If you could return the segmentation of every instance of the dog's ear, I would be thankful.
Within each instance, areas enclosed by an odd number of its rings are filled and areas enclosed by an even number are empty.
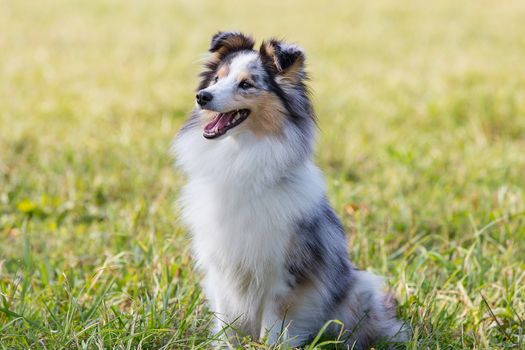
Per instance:
[[[212,80],[223,58],[229,54],[237,51],[246,50],[252,50],[254,45],[254,39],[239,32],[217,32],[212,38],[209,49],[212,54],[207,58],[204,64],[204,70],[199,74],[200,80],[197,90],[198,91],[208,86]]]
[[[260,52],[261,58],[264,64],[270,71],[288,81],[294,83],[302,80],[305,78],[304,67],[305,56],[303,50],[298,46],[291,44],[287,44],[277,40],[273,39],[272,40],[263,42],[260,48]]]
[[[217,32],[212,38],[209,50],[210,52],[215,53],[223,57],[228,54],[232,52],[244,50],[249,50],[253,49],[254,44],[254,40],[249,36],[247,36],[239,32]]]

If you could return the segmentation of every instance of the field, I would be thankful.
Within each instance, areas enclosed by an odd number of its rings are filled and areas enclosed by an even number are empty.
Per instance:
[[[325,172],[329,198],[342,219],[348,234],[350,255],[357,266],[388,276],[388,284],[400,302],[400,316],[411,325],[414,335],[406,349],[525,349],[525,20],[524,1],[331,1],[204,1],[0,0],[0,349],[207,349],[211,340],[207,333],[212,317],[207,311],[190,255],[187,232],[180,226],[175,201],[183,179],[173,168],[168,150],[172,138],[193,106],[195,78],[211,35],[219,29],[238,29],[254,35],[259,40],[275,35],[301,44],[307,52],[314,101],[320,128],[316,152],[318,164]],[[245,348],[270,349],[270,345],[247,341]]]

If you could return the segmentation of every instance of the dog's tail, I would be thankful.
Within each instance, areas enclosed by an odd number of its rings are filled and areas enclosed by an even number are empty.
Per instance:
[[[393,295],[386,291],[383,286],[383,279],[376,275],[366,271],[354,270],[353,272],[355,277],[354,282],[348,294],[345,307],[340,309],[339,319],[343,320],[348,331],[346,343],[355,349],[367,349],[373,344],[379,342],[393,345],[406,342],[410,339],[411,333],[409,325],[401,321],[397,317],[397,303]]]

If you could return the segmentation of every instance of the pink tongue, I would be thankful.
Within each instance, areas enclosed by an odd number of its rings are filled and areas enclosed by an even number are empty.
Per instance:
[[[207,132],[212,132],[216,127],[217,129],[218,130],[223,129],[231,118],[231,113],[219,113],[210,123],[206,124],[204,130]]]

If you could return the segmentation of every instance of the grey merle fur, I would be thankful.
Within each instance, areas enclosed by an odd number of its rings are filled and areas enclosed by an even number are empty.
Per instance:
[[[351,287],[353,267],[350,262],[346,249],[346,242],[344,230],[340,222],[326,198],[323,199],[318,211],[296,223],[297,240],[286,259],[286,267],[292,278],[289,282],[289,286],[292,290],[306,283],[320,283],[328,288],[325,297],[325,309],[329,314],[345,298],[346,294]]]

